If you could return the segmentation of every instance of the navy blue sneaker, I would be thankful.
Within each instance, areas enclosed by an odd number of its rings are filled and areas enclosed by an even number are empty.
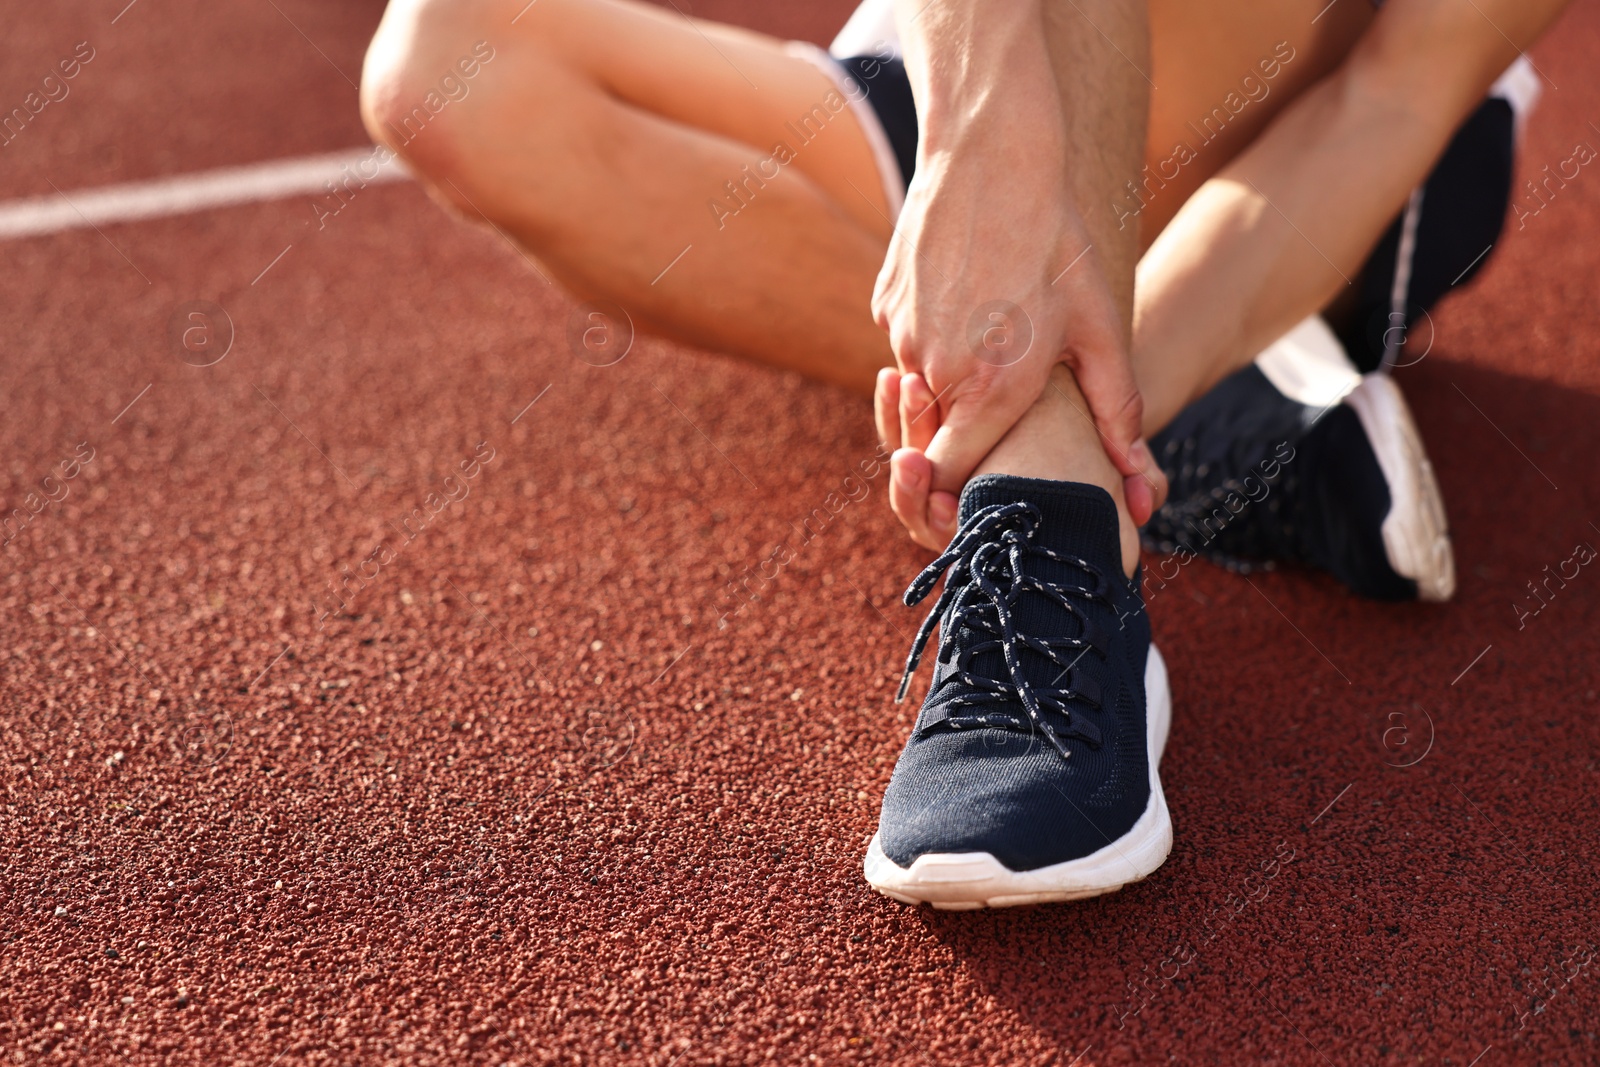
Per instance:
[[[904,598],[911,606],[930,596],[944,574],[946,587],[917,634],[901,686],[902,699],[936,622],[941,632],[932,685],[884,797],[879,827],[865,858],[864,876],[875,889],[898,900],[951,910],[1072,900],[1113,891],[1156,870],[1170,853],[1173,830],[1156,769],[1171,722],[1165,665],[1154,647],[1138,585],[1123,575],[1117,514],[1109,493],[1091,485],[990,475],[971,480],[961,496],[958,531],[949,548],[916,578]]]
[[[1251,365],[1225,379],[1151,439],[1151,449],[1170,480],[1168,500],[1142,531],[1143,546],[1152,551],[1193,555],[1244,573],[1286,561],[1326,570],[1358,594],[1387,601],[1447,601],[1455,589],[1453,553],[1440,490],[1414,420],[1396,383],[1387,374],[1357,372],[1320,319],[1311,319]]]

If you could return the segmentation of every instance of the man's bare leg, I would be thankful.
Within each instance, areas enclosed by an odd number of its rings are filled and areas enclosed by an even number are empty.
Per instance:
[[[1122,225],[1111,207],[1127,181],[1136,178],[1145,160],[1151,93],[1146,71],[1151,67],[1147,4],[1122,0],[1054,0],[1045,6],[1045,32],[1067,127],[1069,192],[1084,219],[1097,261],[1110,283],[1126,335],[1131,338],[1134,274],[1141,247],[1137,227]]]
[[[952,124],[921,156],[937,169],[913,193],[907,213],[927,256],[969,248],[974,278],[941,286],[892,254],[874,308],[888,303],[897,356],[937,384],[942,372],[958,391],[970,380],[977,398],[1014,382],[1028,387],[1023,412],[977,462],[960,494],[968,525],[906,594],[908,604],[929,596],[941,568],[945,591],[919,631],[905,677],[914,672],[935,622],[941,633],[934,678],[887,789],[862,869],[868,884],[895,900],[961,909],[1074,900],[1112,891],[1155,871],[1170,853],[1173,831],[1157,771],[1171,714],[1162,659],[1153,646],[1142,598],[1132,584],[1110,580],[1119,564],[1131,576],[1139,550],[1125,497],[1125,482],[1088,414],[1073,410],[1099,372],[1076,352],[1125,358],[1138,234],[1105,221],[1086,227],[1087,210],[1141,165],[1148,86],[1134,65],[1146,54],[1144,5],[1117,0],[1064,0],[997,16],[979,0],[968,0],[912,43],[913,85],[931,100],[929,127]],[[1003,382],[985,368],[937,367],[926,354],[946,355],[965,340],[958,316],[932,317],[950,293],[960,302],[997,290],[1023,303],[1050,304],[1053,274],[1073,285],[1065,310],[1089,324],[1048,320],[1010,368],[1028,375]],[[1020,126],[1061,158],[1041,154],[1015,180],[1022,197],[1060,195],[1048,206],[1012,219],[984,200],[983,151],[1016,136]],[[954,74],[936,66],[944,48],[959,50],[971,24],[993,17],[997,35]],[[1011,229],[1019,250],[1009,262],[978,246],[989,231]],[[952,403],[943,437],[968,428]],[[902,449],[892,461],[899,477],[912,449]],[[930,452],[917,457],[936,474],[939,461]],[[1036,226],[1036,234],[1014,233],[1018,220]]]
[[[1088,231],[1093,265],[1105,272],[1125,337],[1131,334],[1134,269],[1139,252],[1137,226],[1120,226],[1107,207],[1143,164],[1150,88],[1143,71],[1148,65],[1148,39],[1143,5],[1109,0],[1062,1],[1046,8],[1046,35],[1066,123],[1069,191]],[[1111,462],[1070,369],[1058,364],[1039,400],[981,462],[974,474],[997,473],[1086,483],[1105,488],[1117,505],[1124,570],[1131,576],[1139,559],[1138,533],[1125,501],[1123,476]],[[948,540],[955,517],[955,497],[936,494],[930,512],[935,540]],[[900,478],[928,485],[927,458],[902,451],[894,458]],[[932,426],[924,425],[900,443],[920,451],[932,437]],[[931,397],[921,382],[910,383],[922,395],[908,395],[903,405],[920,413]],[[1024,358],[1052,358],[1054,353],[1038,352]],[[1163,375],[1156,374],[1148,384],[1157,388]],[[1061,282],[1074,284],[1069,268]]]
[[[848,111],[839,112],[773,180],[743,185],[747,205],[719,225],[708,204],[770,154],[774,140],[796,141],[785,125],[805,114],[832,89],[828,77],[772,39],[620,0],[544,0],[528,9],[516,0],[395,0],[374,42],[363,79],[363,110],[373,134],[404,154],[436,194],[470,215],[484,215],[521,242],[562,282],[583,296],[611,299],[628,309],[639,327],[865,391],[892,356],[865,306],[890,233],[880,180],[865,136]],[[1101,147],[1077,161],[1073,192],[1126,312],[1132,225],[1118,228],[1115,203],[1127,200],[1129,130],[1093,107],[1069,107],[1075,143]],[[1055,383],[979,471],[1008,467],[1100,484],[1110,478],[1081,394],[1058,370]],[[1145,83],[1136,66],[1157,74],[1114,10],[1058,4],[1052,34],[1065,94],[1106,91],[1089,73],[1108,63],[1136,97]],[[1211,76],[1175,67],[1188,52],[1167,46],[1164,105],[1154,110],[1142,163],[1160,163],[1187,115],[1202,114],[1236,68],[1248,71],[1267,37],[1252,10],[1252,36],[1221,34],[1239,47],[1210,49]],[[1187,366],[1174,345],[1146,353],[1134,337],[1134,375],[1146,397],[1147,434],[1190,398],[1195,383],[1223,372]],[[1324,68],[1360,28],[1325,34],[1333,15],[1321,20],[1306,56],[1243,118],[1262,124],[1308,81],[1298,72]],[[481,39],[496,50],[464,97],[414,131],[413,113],[446,72]],[[1184,180],[1196,180],[1225,163],[1234,148],[1220,145],[1184,168]],[[1280,13],[1283,35],[1300,43],[1316,12],[1292,6]],[[1164,197],[1145,210],[1141,223],[1167,215]],[[1155,0],[1153,18],[1158,28],[1172,0]],[[1128,55],[1119,55],[1087,20],[1093,19]],[[1229,24],[1227,5],[1216,6],[1218,25]]]
[[[868,142],[848,110],[833,117],[823,132],[801,148],[785,126],[810,110],[832,88],[824,75],[771,38],[623,0],[543,0],[529,8],[517,0],[394,0],[374,40],[363,76],[363,112],[372,135],[401,153],[436,194],[469,215],[486,216],[515,238],[575,293],[620,303],[642,328],[868,392],[876,369],[893,364],[889,347],[866,307],[889,237],[886,203]],[[1182,66],[1196,51],[1154,41],[1149,70],[1165,88],[1155,96],[1144,163],[1160,165],[1192,116],[1204,114],[1280,33],[1308,52],[1285,71],[1270,96],[1251,106],[1234,128],[1258,128],[1335,56],[1347,48],[1359,26],[1328,33],[1337,11],[1312,24],[1318,6],[1309,1],[1278,10],[1279,30],[1251,3],[1208,4],[1205,17],[1218,38],[1197,71]],[[1133,338],[1134,371],[1149,410],[1169,414],[1187,402],[1194,373],[1168,345],[1147,356]],[[445,73],[481,39],[496,50],[465,96],[415,130],[414,114]],[[778,179],[745,187],[746,206],[719,228],[707,202],[727,197],[724,185],[768,158],[776,139],[798,148]],[[1081,191],[1090,228],[1109,228],[1129,202],[1123,179]],[[1147,245],[1183,190],[1174,182],[1134,221]],[[1182,183],[1196,182],[1222,165],[1239,146],[1220,144],[1183,169]],[[1174,0],[1154,0],[1151,19],[1157,33],[1174,22]],[[1096,247],[1114,257],[1127,255],[1125,242],[1108,237]],[[1119,59],[1097,33],[1086,44]],[[659,279],[661,270],[686,247],[691,249]]]
[[[869,392],[877,369],[892,362],[886,337],[872,322],[868,304],[890,231],[885,195],[867,139],[827,75],[771,38],[625,0],[395,0],[369,50],[363,77],[363,112],[371,134],[400,152],[440,198],[467,214],[486,218],[528,248],[561,283],[582,297],[615,300],[645,330]],[[495,50],[462,99],[447,106],[415,133],[406,120],[479,40]],[[780,141],[793,153],[788,162],[771,161]]]
[[[470,215],[484,216],[532,251],[551,273],[580,295],[610,299],[628,309],[640,327],[866,391],[876,370],[892,363],[886,339],[867,314],[866,299],[884,255],[889,229],[880,181],[867,140],[847,110],[803,147],[778,178],[743,186],[749,204],[720,222],[707,205],[771,154],[772,143],[796,140],[788,127],[833,89],[825,75],[771,39],[617,0],[516,2],[396,0],[373,42],[363,79],[363,111],[373,135],[400,150],[444,201]],[[1121,319],[1128,320],[1137,226],[1120,226],[1112,205],[1142,160],[1145,95],[1143,30],[1118,12],[1059,5],[1051,23],[1074,145],[1090,146],[1075,159],[1072,195],[1084,208],[1096,254],[1116,281]],[[1058,371],[1053,387],[982,467],[1104,484],[1122,498],[1071,376]],[[466,96],[413,133],[412,109],[479,39],[496,49]],[[1166,368],[1138,365],[1141,387],[1156,392],[1181,378]],[[1136,545],[1132,524],[1123,523],[1130,567]],[[1088,23],[1091,18],[1114,38],[1121,55]]]

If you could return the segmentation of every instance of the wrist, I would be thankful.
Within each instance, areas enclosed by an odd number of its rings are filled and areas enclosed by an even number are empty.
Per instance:
[[[925,145],[930,154],[962,151],[969,146],[1010,148],[1037,143],[1041,135],[1060,141],[1063,126],[1058,88],[1044,39],[1042,14],[1038,2],[1012,2],[984,5],[980,18],[974,4],[950,3],[927,6],[924,0],[914,0],[922,12],[910,21],[904,47],[906,67],[916,101],[919,123],[919,148]]]
[[[925,161],[933,171],[946,167],[983,171],[991,183],[998,177],[1027,173],[1061,175],[1065,170],[1066,146],[1059,105],[1052,89],[1044,100],[1036,94],[1023,94],[1008,86],[998,86],[947,102],[944,108],[934,110],[919,125],[918,172]]]

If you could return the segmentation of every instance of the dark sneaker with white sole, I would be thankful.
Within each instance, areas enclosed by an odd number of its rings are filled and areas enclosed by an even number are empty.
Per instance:
[[[1384,373],[1361,375],[1339,354],[1343,368],[1326,364],[1306,372],[1306,352],[1271,352],[1256,363],[1234,374],[1187,408],[1150,443],[1170,482],[1168,500],[1141,533],[1146,548],[1163,553],[1188,552],[1239,572],[1270,568],[1277,562],[1297,563],[1325,569],[1358,594],[1387,601],[1449,600],[1455,589],[1454,560],[1440,491],[1412,415],[1395,381]]]
[[[941,636],[932,684],[884,797],[879,828],[869,847],[863,870],[870,885],[894,899],[954,910],[1071,900],[1109,892],[1152,873],[1170,853],[1173,829],[1156,770],[1171,720],[1165,666],[1150,639],[1149,623],[1137,585],[1123,575],[1117,512],[1105,490],[1084,484],[990,475],[971,480],[961,495],[958,532],[946,552],[920,574],[905,595],[908,606],[924,600],[945,576],[945,588],[916,637],[901,688],[901,698],[937,622]]]

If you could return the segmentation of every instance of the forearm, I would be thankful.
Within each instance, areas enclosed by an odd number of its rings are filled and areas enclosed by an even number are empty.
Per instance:
[[[955,168],[990,170],[1020,168],[1061,173],[1065,157],[1064,130],[1059,95],[1045,44],[1041,1],[985,4],[970,0],[944,0],[930,5],[924,0],[897,0],[896,11],[904,58],[919,117],[917,177],[944,178]]]
[[[1067,364],[1093,419],[1085,450],[1112,469],[1109,489],[1129,480],[1128,509],[1142,523],[1152,509],[1160,473],[1139,437],[1140,401],[1127,358],[1133,265],[1133,230],[1109,236],[1096,231],[1080,205],[1109,203],[1114,190],[1138,170],[1149,100],[1142,74],[1125,68],[1127,54],[1147,51],[1142,8],[1131,18],[1126,0],[1012,0],[984,5],[975,0],[901,0],[896,14],[919,120],[918,166],[872,299],[875,319],[888,331],[899,371],[913,383],[899,397],[907,451],[921,452],[927,469],[916,490],[902,477],[896,511],[923,545],[943,545],[954,530],[926,520],[929,499],[950,504],[975,468],[1039,401],[1057,364]],[[1108,25],[1123,43],[1109,49],[1096,25]]]

